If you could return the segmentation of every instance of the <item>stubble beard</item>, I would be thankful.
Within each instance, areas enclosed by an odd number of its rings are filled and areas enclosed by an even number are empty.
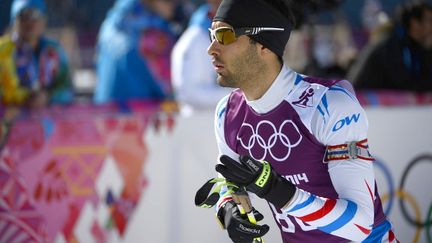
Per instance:
[[[263,62],[259,58],[256,52],[255,45],[251,44],[251,46],[245,50],[245,52],[232,61],[232,64],[230,70],[226,70],[226,74],[217,73],[217,83],[222,87],[238,88],[242,88],[242,86],[246,85],[259,77],[262,70]]]

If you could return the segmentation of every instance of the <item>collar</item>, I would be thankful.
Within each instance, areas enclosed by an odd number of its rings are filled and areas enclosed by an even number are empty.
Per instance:
[[[246,100],[247,104],[256,112],[260,114],[266,113],[270,111],[280,104],[284,100],[288,93],[290,93],[294,86],[295,81],[297,74],[291,69],[285,65],[283,65],[280,72],[270,87],[262,97],[256,100],[250,101]]]

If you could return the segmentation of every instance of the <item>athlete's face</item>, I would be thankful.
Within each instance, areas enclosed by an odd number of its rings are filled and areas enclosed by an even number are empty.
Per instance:
[[[249,82],[258,76],[258,74],[262,68],[263,62],[259,57],[257,44],[251,44],[249,37],[243,35],[238,37],[236,41],[226,45],[221,44],[216,40],[213,41],[208,48],[208,54],[212,56],[212,62],[217,73],[217,81],[219,85],[224,87],[241,88],[245,86]],[[213,30],[221,27],[232,27],[224,22],[213,22],[212,27]]]

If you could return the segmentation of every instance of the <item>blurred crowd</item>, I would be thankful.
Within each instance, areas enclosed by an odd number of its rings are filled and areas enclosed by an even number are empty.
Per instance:
[[[218,87],[215,81],[216,74],[206,50],[209,44],[208,29],[220,0],[100,0],[90,1],[68,0],[59,1],[49,0],[1,0],[0,7],[0,106],[17,107],[21,109],[36,110],[52,104],[67,104],[84,100],[98,104],[136,100],[178,101],[184,108],[197,109],[213,108],[218,100],[231,90]],[[417,91],[432,91],[432,11],[430,1],[374,0],[309,0],[299,2],[297,12],[297,24],[285,49],[284,61],[297,72],[330,78],[347,79],[358,89],[369,89]]]

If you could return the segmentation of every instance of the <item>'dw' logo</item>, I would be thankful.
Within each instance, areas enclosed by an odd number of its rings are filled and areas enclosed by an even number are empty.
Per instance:
[[[346,125],[347,126],[351,125],[352,122],[357,123],[359,121],[360,117],[360,113],[356,114],[351,115],[351,117],[348,116],[336,122],[334,126],[333,127],[332,131],[335,132],[339,130]]]

